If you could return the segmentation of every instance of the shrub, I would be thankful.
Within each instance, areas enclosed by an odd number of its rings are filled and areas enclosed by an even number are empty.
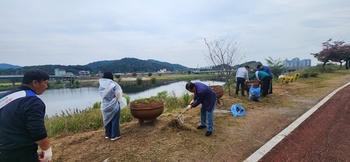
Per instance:
[[[318,75],[318,73],[312,73],[311,72],[310,77],[317,77]]]
[[[309,73],[302,73],[301,76],[301,78],[308,78],[309,77]]]
[[[137,84],[138,85],[142,85],[142,78],[138,77],[136,80]]]
[[[153,77],[151,79],[151,84],[155,84],[156,83],[156,79],[157,78]]]
[[[184,93],[182,96],[183,104],[181,105],[185,106],[189,104],[191,100],[189,93]]]
[[[164,100],[165,99],[168,97],[168,94],[166,90],[163,91],[159,92],[158,92],[156,96],[156,97]]]

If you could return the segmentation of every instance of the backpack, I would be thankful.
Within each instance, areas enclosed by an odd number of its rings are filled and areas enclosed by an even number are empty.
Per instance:
[[[249,90],[249,98],[247,99],[254,101],[260,101],[260,97],[261,85],[258,86],[260,87],[254,88],[252,83]]]

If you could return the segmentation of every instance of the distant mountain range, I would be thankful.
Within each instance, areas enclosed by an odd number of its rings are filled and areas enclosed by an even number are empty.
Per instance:
[[[163,62],[151,59],[147,60],[142,60],[134,58],[124,58],[120,60],[109,60],[93,62],[86,65],[71,65],[67,66],[63,65],[44,65],[28,66],[20,67],[22,66],[13,65],[2,63],[0,65],[0,75],[22,75],[27,71],[31,69],[39,69],[43,70],[52,75],[54,75],[55,69],[65,70],[67,72],[71,72],[75,74],[79,74],[79,71],[90,71],[90,74],[96,74],[102,72],[109,71],[115,73],[141,73],[156,72],[160,70],[165,69],[168,71],[181,71],[185,72],[195,70],[191,68],[186,67],[179,64],[172,64],[167,62]],[[256,67],[256,65],[261,62],[252,61],[244,63],[244,65],[248,65],[252,67]],[[211,68],[215,69],[219,68],[224,65],[221,65]],[[237,65],[232,68],[236,68],[241,65]]]
[[[21,68],[21,66],[13,65],[4,63],[0,63],[0,69],[14,69]]]
[[[23,74],[27,71],[31,69],[42,69],[50,74],[54,74],[54,70],[57,68],[76,74],[83,70],[88,71],[93,74],[94,73],[109,71],[115,73],[126,73],[149,72],[154,72],[158,71],[162,69],[166,69],[168,71],[178,71],[185,70],[190,68],[183,66],[179,64],[173,64],[150,59],[148,60],[142,60],[134,58],[124,58],[120,60],[109,60],[93,62],[86,65],[71,65],[67,66],[61,65],[47,65],[25,66],[23,67],[19,66],[2,63],[0,65],[0,75],[4,75]]]

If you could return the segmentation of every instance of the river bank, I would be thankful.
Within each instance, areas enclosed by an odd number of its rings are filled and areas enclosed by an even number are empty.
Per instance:
[[[69,135],[52,137],[52,141],[54,157],[53,161],[80,161],[83,159],[87,161],[187,161],[230,161],[234,162],[242,161],[300,116],[315,105],[324,97],[332,91],[350,80],[350,72],[345,70],[333,73],[321,74],[316,78],[301,78],[295,82],[286,84],[282,83],[275,83],[274,88],[274,94],[261,99],[261,102],[257,102],[249,101],[246,97],[236,96],[229,96],[225,93],[221,100],[223,105],[216,108],[222,110],[228,110],[232,104],[241,104],[246,110],[246,116],[242,117],[233,117],[231,113],[223,114],[215,114],[215,125],[213,135],[209,137],[204,136],[205,131],[197,130],[196,127],[199,123],[199,108],[192,109],[185,114],[184,119],[186,129],[177,129],[168,124],[183,110],[171,111],[167,111],[160,116],[155,126],[148,124],[140,126],[137,120],[121,124],[122,138],[114,142],[104,139],[104,130],[102,129],[71,134]]]
[[[161,75],[157,75],[151,76],[145,75],[133,76],[129,75],[118,77],[116,77],[113,79],[121,85],[132,85],[153,84],[159,84],[169,82],[183,81],[192,80],[214,80],[221,81],[222,79],[221,77],[215,74],[163,74]],[[80,77],[73,80],[50,80],[48,89],[73,88],[88,87],[98,87],[98,79],[101,77]],[[21,82],[17,82],[13,83],[9,81],[0,81],[0,91],[7,91],[16,88],[20,87]]]

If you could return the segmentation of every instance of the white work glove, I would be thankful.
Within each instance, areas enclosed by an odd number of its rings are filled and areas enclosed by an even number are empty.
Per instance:
[[[52,157],[52,148],[50,147],[49,149],[42,151],[42,153],[39,157],[39,161],[42,162],[50,162]]]
[[[190,105],[189,104],[186,108],[186,112],[187,111],[193,107]]]

